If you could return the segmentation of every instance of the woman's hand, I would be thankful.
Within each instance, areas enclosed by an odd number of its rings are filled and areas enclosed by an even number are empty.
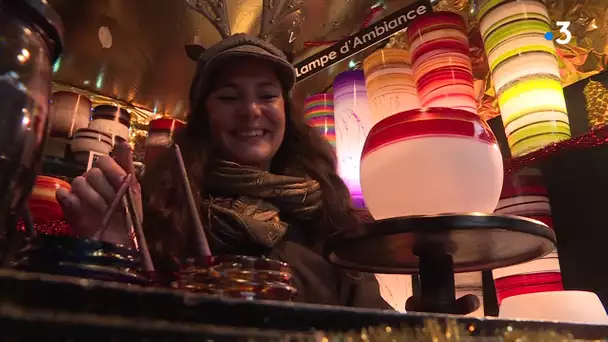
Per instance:
[[[129,173],[135,173],[131,149],[127,142],[116,144],[113,153],[114,158],[107,156],[103,156],[97,159],[96,165],[81,176],[75,178],[72,183],[71,191],[61,188],[57,190],[56,197],[63,210],[66,221],[70,224],[75,233],[81,237],[90,238],[99,230],[105,213],[120,187],[125,176]],[[109,226],[102,239],[108,242],[130,246],[131,240],[127,232],[125,210],[121,200],[120,205],[114,214]],[[141,187],[134,177],[131,186],[139,216],[142,219]]]

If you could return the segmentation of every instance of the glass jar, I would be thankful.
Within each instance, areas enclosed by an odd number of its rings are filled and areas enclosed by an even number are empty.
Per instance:
[[[290,301],[294,299],[297,293],[296,289],[292,284],[292,274],[289,264],[263,257],[256,257],[232,255],[213,257],[208,267],[189,266],[177,274],[177,279],[170,284],[172,288],[202,293],[212,294],[234,298]]]
[[[7,228],[16,224],[17,216],[32,188],[41,159],[43,147],[48,129],[49,100],[51,93],[51,66],[60,54],[62,45],[62,28],[59,16],[42,0],[0,0],[0,224],[0,232],[4,232]]]

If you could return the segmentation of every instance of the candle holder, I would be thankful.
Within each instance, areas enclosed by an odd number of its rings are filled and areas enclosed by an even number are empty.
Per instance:
[[[290,301],[294,299],[298,291],[291,285],[292,275],[290,267],[286,263],[262,257],[256,257],[232,255],[212,257],[209,264],[203,267],[191,265],[186,267],[177,274],[177,279],[171,283],[171,288],[235,298],[276,300],[281,301]]]
[[[150,281],[147,276],[141,272],[141,263],[137,252],[130,248],[101,241],[62,236],[40,235],[28,238],[26,247],[16,254],[12,267],[24,271],[44,273],[132,284],[145,285]]]

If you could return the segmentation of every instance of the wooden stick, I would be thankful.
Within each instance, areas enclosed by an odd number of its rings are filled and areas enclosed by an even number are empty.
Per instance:
[[[155,269],[153,265],[151,255],[143,232],[143,228],[141,219],[139,216],[133,195],[131,187],[129,186],[126,194],[128,206],[128,210],[131,216],[131,220],[133,224],[138,247],[142,261],[144,267],[146,271],[150,272],[154,272]]]
[[[127,174],[124,178],[120,187],[110,205],[107,209],[102,220],[102,224],[100,229],[94,234],[93,239],[98,240],[102,238],[107,230],[111,221],[112,217],[116,210],[120,202],[129,188],[132,180],[133,176],[132,174]]]
[[[125,217],[125,231],[128,237],[131,246],[136,249],[140,248],[138,246],[134,228],[129,210],[129,207],[128,202],[126,197],[127,196],[123,197],[123,205],[125,209],[124,215]]]
[[[177,144],[174,144],[175,152],[181,173],[185,192],[187,197],[191,216],[195,226],[195,233],[197,240],[197,244],[202,262],[208,262],[211,253],[202,222],[192,191],[182,155],[181,150]]]

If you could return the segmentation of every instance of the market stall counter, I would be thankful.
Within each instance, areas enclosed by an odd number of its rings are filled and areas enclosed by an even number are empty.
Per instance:
[[[596,340],[608,337],[608,326],[581,325],[552,322],[508,321],[489,318],[483,319],[443,315],[410,313],[404,314],[388,311],[360,309],[254,300],[231,299],[167,289],[153,288],[61,276],[5,270],[0,270],[0,326],[4,336],[17,336],[23,340],[32,334],[47,334],[61,340],[70,339],[105,340],[109,338],[123,340],[186,340],[191,339],[276,341],[281,340],[313,341],[372,340],[437,340],[452,340],[459,335],[459,339],[496,337],[498,341],[529,337],[536,341]]]

